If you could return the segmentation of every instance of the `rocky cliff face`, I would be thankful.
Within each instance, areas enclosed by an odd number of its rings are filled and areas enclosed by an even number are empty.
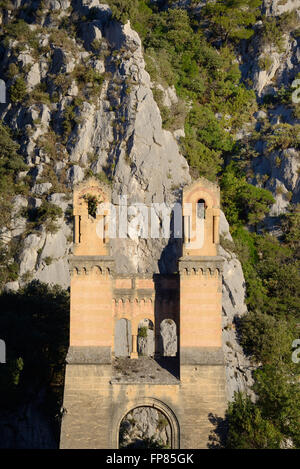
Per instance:
[[[295,81],[299,76],[300,70],[299,35],[300,1],[263,0],[262,11],[266,16],[265,21],[272,25],[273,34],[267,33],[266,27],[261,20],[254,27],[255,32],[246,49],[241,43],[239,59],[245,82],[255,90],[259,109],[252,117],[252,121],[246,125],[237,139],[245,137],[250,140],[254,137],[254,149],[256,153],[249,166],[249,181],[253,184],[270,190],[275,200],[263,227],[275,236],[282,234],[278,225],[279,216],[285,213],[290,204],[300,203],[299,180],[300,157],[299,110],[296,91],[300,83]],[[235,391],[244,390],[251,394],[249,387],[253,384],[252,373],[254,366],[244,354],[239,344],[236,329],[239,317],[248,312],[245,303],[245,286],[241,265],[232,253],[220,250],[226,259],[223,286],[223,345],[226,358],[227,386],[229,400]],[[221,227],[223,238],[232,241],[224,218]],[[270,150],[268,143],[278,138],[277,144]],[[283,89],[290,91],[282,98],[280,94]],[[288,138],[289,133],[294,133],[295,138]]]
[[[165,202],[172,206],[179,196],[181,187],[190,182],[189,168],[179,149],[177,139],[184,131],[178,128],[172,133],[163,129],[160,113],[152,93],[153,85],[146,70],[140,38],[128,23],[124,26],[112,20],[109,7],[94,0],[76,1],[72,7],[68,0],[45,0],[39,9],[38,22],[31,22],[29,28],[36,42],[11,39],[1,57],[1,69],[13,70],[12,64],[22,71],[26,85],[27,102],[24,106],[15,101],[0,105],[0,117],[21,139],[21,151],[28,166],[18,177],[30,179],[30,193],[26,196],[15,196],[11,228],[3,230],[1,237],[5,243],[14,238],[19,242],[18,259],[20,270],[18,280],[7,284],[5,288],[15,290],[31,279],[35,279],[68,287],[69,281],[67,258],[72,246],[72,225],[70,221],[71,193],[73,185],[90,175],[95,174],[106,180],[108,175],[112,185],[113,202],[119,204],[119,195],[128,196],[127,202],[157,203]],[[220,247],[220,253],[225,257],[223,292],[223,331],[228,391],[228,398],[232,398],[235,390],[246,390],[251,383],[251,366],[239,345],[235,326],[237,318],[247,312],[245,301],[245,284],[241,265],[236,256]],[[240,61],[246,78],[251,78],[259,100],[265,94],[276,92],[282,84],[287,85],[300,70],[299,39],[292,33],[297,27],[290,25],[280,52],[260,40],[258,23],[258,33],[247,51],[241,51]],[[292,192],[292,202],[299,202],[299,150],[293,146],[267,155],[263,140],[257,143],[258,156],[253,165],[253,182],[261,185],[261,175],[269,174],[264,184],[277,198],[271,214],[276,216],[283,212],[289,202],[284,194]],[[116,258],[118,272],[159,272],[166,273],[175,271],[179,248],[176,241],[127,238],[112,244],[112,253]],[[282,105],[265,109],[253,117],[253,127],[261,125],[262,121],[294,125],[299,122],[289,106]],[[43,222],[33,229],[27,217],[29,211],[36,210],[46,202],[61,208],[56,231]],[[298,11],[298,2],[266,1],[264,6],[268,15],[277,16],[288,10]],[[63,20],[67,22],[71,14],[76,27],[72,36],[57,34],[57,24]],[[224,238],[231,239],[226,218],[222,216],[220,231]],[[165,90],[164,104],[169,105],[177,98],[172,89]],[[267,71],[262,67],[262,59],[270,56],[272,63]],[[21,2],[16,0],[6,14],[8,19]]]
[[[53,449],[57,448],[57,429],[53,423],[52,419],[45,412],[45,389],[40,389],[40,391],[34,394],[34,399],[25,403],[13,411],[9,410],[0,413],[0,449]]]
[[[140,38],[127,22],[126,26],[110,20],[111,13],[107,6],[94,2],[78,2],[75,11],[79,17],[91,18],[84,21],[78,20],[76,36],[57,41],[53,36],[57,22],[70,13],[70,3],[48,1],[40,15],[40,25],[30,23],[30,30],[36,34],[43,53],[39,55],[26,43],[19,52],[17,41],[11,41],[2,58],[2,67],[7,69],[13,63],[26,70],[25,78],[29,102],[27,106],[11,103],[1,106],[1,118],[16,131],[23,132],[21,149],[30,171],[20,174],[22,178],[29,174],[31,178],[31,189],[29,197],[16,196],[14,204],[15,222],[6,239],[18,236],[22,243],[19,252],[20,275],[18,281],[7,283],[6,289],[17,289],[31,278],[50,283],[57,283],[66,288],[69,284],[67,257],[72,245],[72,226],[65,216],[71,205],[72,186],[92,173],[103,176],[109,167],[112,184],[113,203],[119,204],[119,195],[128,197],[127,203],[139,202],[147,204],[154,202],[172,204],[177,200],[181,188],[190,181],[187,162],[180,153],[176,138],[183,131],[179,129],[172,133],[163,129],[159,109],[153,97],[151,79],[146,71]],[[245,389],[250,378],[244,358],[235,336],[234,317],[247,311],[244,303],[245,287],[241,265],[233,255],[221,250],[226,259],[224,277],[224,349],[226,353],[229,396],[237,389]],[[116,259],[118,272],[175,272],[180,247],[174,240],[128,239],[113,241],[112,252]],[[49,232],[44,223],[32,232],[28,229],[28,220],[20,215],[21,208],[34,209],[40,207],[44,200],[62,209],[57,232]],[[47,89],[52,99],[44,104],[35,99],[32,91]],[[169,106],[176,97],[174,90],[165,90],[165,104]],[[221,229],[225,237],[230,237],[228,225],[224,216]],[[97,88],[93,83],[93,73],[101,75],[102,86]],[[68,134],[63,134],[71,108],[73,115]],[[94,71],[86,81],[82,76],[89,68]],[[63,136],[60,140],[54,138],[54,129]]]
[[[232,401],[235,392],[242,391],[254,396],[250,388],[253,383],[252,372],[254,367],[249,358],[245,356],[242,348],[239,343],[237,327],[239,318],[247,313],[247,307],[245,303],[246,287],[241,264],[236,255],[220,246],[219,253],[225,258],[223,277],[222,304],[223,333],[222,337],[226,368],[227,398]],[[223,213],[221,211],[220,224],[220,234],[222,238],[230,242],[233,242],[229,229],[228,223]]]
[[[244,72],[244,79],[253,84],[253,88],[256,92],[260,109],[253,117],[252,130],[260,133],[260,139],[256,141],[255,150],[258,156],[253,161],[252,166],[253,176],[252,183],[270,190],[275,198],[275,202],[270,213],[270,217],[277,217],[286,211],[287,206],[291,203],[299,203],[300,199],[299,188],[299,167],[300,163],[299,128],[300,123],[298,97],[300,65],[299,31],[300,11],[300,5],[299,1],[264,0],[262,10],[266,15],[265,23],[269,24],[268,30],[261,20],[255,26],[255,33],[246,50],[241,50],[241,66]],[[268,152],[267,143],[268,139],[263,129],[272,129],[272,135],[280,134],[286,138],[278,147]],[[295,138],[288,138],[288,134],[294,128]],[[280,94],[284,89],[289,91],[284,97]],[[274,223],[269,220],[268,226],[272,229]]]
[[[58,46],[51,43],[49,53],[35,61],[29,48],[18,54],[12,48],[7,50],[2,63],[2,67],[12,63],[30,64],[30,69],[26,76],[27,92],[44,83],[59,96],[58,102],[47,105],[35,103],[25,108],[15,105],[2,106],[1,118],[16,130],[26,130],[23,139],[22,150],[30,169],[32,184],[30,200],[18,196],[15,202],[16,214],[21,207],[39,207],[44,200],[57,205],[65,212],[71,202],[71,188],[88,174],[104,174],[102,170],[110,166],[114,203],[119,204],[119,196],[127,196],[127,203],[139,202],[148,204],[152,202],[174,204],[180,187],[191,181],[186,160],[181,156],[174,136],[162,128],[160,113],[151,91],[151,82],[145,67],[140,39],[127,22],[125,26],[115,22],[107,22],[111,12],[106,5],[95,6],[95,2],[88,5],[78,5],[78,14],[88,13],[93,6],[94,20],[80,23],[80,36],[73,39],[67,52],[65,45]],[[20,265],[20,275],[68,286],[67,255],[71,246],[71,236],[70,225],[62,217],[56,234],[47,233],[42,225],[39,232],[25,236],[19,259]],[[162,250],[168,245],[168,240],[161,241],[125,239],[113,244],[113,254],[118,259],[117,268],[119,272],[157,272]],[[85,63],[96,73],[100,73],[103,80],[102,88],[91,97],[88,92],[89,81],[81,92],[80,105],[74,106],[74,99],[79,94],[77,81],[73,79],[75,65],[84,67]],[[61,123],[71,106],[75,107],[73,127],[63,144],[54,141],[54,155],[50,160],[44,149],[45,141],[53,136],[52,127],[61,130]],[[169,245],[161,261],[160,270],[166,272],[175,270],[174,254],[177,246]],[[19,230],[11,235],[20,235],[26,227],[26,220],[18,218]],[[70,85],[63,94],[57,83],[61,79]],[[43,44],[49,44],[49,34],[44,32],[38,36]],[[90,50],[95,40],[101,43],[98,55]],[[53,185],[58,185],[65,192],[56,192]],[[69,11],[59,9],[60,18]],[[7,287],[16,289],[19,285],[15,282]],[[49,5],[50,10],[59,6],[55,2]],[[38,28],[34,23],[30,29],[35,32]],[[50,23],[47,28],[55,27]]]

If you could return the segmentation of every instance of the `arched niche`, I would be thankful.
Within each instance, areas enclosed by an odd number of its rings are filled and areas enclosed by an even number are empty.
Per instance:
[[[197,202],[197,210],[196,212],[197,218],[201,219],[205,219],[206,217],[206,210],[207,206],[205,200],[202,198],[200,198]]]
[[[122,419],[119,431],[119,449],[171,449],[171,426],[169,421],[165,414],[154,407],[146,406],[141,406],[133,409]]]
[[[177,354],[178,348],[177,327],[175,321],[171,319],[164,319],[160,325],[161,347],[162,348],[161,352],[163,356],[175,357]]]
[[[120,318],[122,319],[117,320],[115,324],[114,347],[114,351],[115,357],[129,357],[132,350],[132,338],[131,325],[131,321],[125,318]]]
[[[138,325],[137,344],[137,350],[139,356],[154,356],[155,350],[155,342],[154,327],[153,322],[149,319],[145,318],[140,321]]]
[[[120,431],[122,422],[127,415],[131,413],[134,409],[143,408],[150,408],[155,409],[162,414],[162,415],[167,421],[170,428],[170,433],[169,448],[174,449],[178,449],[180,446],[180,431],[178,419],[172,409],[168,405],[161,401],[155,398],[144,397],[137,400],[133,400],[129,402],[126,406],[122,406],[118,407],[117,412],[112,419],[115,423],[115,429],[112,435],[112,444],[114,448],[120,448]]]

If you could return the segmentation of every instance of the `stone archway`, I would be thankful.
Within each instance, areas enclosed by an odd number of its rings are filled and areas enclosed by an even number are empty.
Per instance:
[[[166,416],[159,410],[154,407],[146,406],[133,408],[121,421],[119,432],[119,448],[136,449],[145,449],[152,448],[171,449],[171,426]]]
[[[143,440],[138,433],[144,431],[144,437],[147,438],[146,442],[146,446],[139,445],[140,441],[137,445],[127,446],[123,446],[121,447],[134,448],[162,448],[179,449],[179,423],[173,411],[165,404],[163,402],[153,398],[144,398],[127,407],[125,411],[118,412],[120,416],[117,420],[116,430],[113,439],[115,448],[120,448],[122,443],[119,436],[124,437],[124,433],[130,432],[131,428],[134,432],[134,426],[137,427],[136,431],[138,440]],[[154,429],[149,428],[157,423],[158,429],[158,438],[152,438]],[[138,423],[133,421],[138,417],[142,417],[142,422]],[[159,441],[159,439],[163,434],[165,437],[164,441]],[[127,417],[129,421],[129,425],[124,423]],[[123,434],[123,435],[120,435],[120,430]]]

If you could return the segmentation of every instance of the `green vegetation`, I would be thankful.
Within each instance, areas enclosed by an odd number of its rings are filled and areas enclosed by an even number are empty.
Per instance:
[[[2,288],[7,282],[14,281],[18,279],[19,269],[19,265],[14,260],[12,256],[13,254],[13,246],[10,245],[6,246],[1,241],[0,246],[0,288]]]
[[[291,125],[289,124],[278,124],[273,126],[272,133],[267,137],[268,147],[268,151],[272,152],[274,150],[279,149],[281,150],[293,147],[296,149],[300,149],[300,124]]]
[[[241,320],[239,325],[242,345],[247,353],[260,365],[255,374],[254,390],[258,398],[254,405],[246,396],[237,395],[234,402],[229,406],[227,415],[229,424],[228,446],[234,448],[278,448],[290,442],[297,449],[300,444],[300,396],[299,379],[300,365],[293,363],[291,357],[292,351],[291,347],[293,340],[298,336],[295,323],[299,322],[300,300],[300,279],[299,275],[300,259],[299,239],[300,225],[300,214],[299,207],[291,207],[289,212],[281,218],[283,234],[281,240],[269,235],[258,235],[247,231],[241,226],[234,231],[235,248],[242,262],[247,288],[247,301],[249,314]]]
[[[229,223],[231,226],[233,232],[239,227],[245,224],[253,225],[256,227],[264,218],[267,214],[271,205],[274,203],[274,199],[270,192],[264,189],[259,188],[247,183],[246,178],[238,168],[236,164],[232,163],[224,170],[221,180],[221,188],[223,192],[222,203],[224,209]]]
[[[267,55],[259,59],[259,66],[261,70],[269,71],[273,64],[273,61],[271,56]]]
[[[17,103],[23,101],[27,94],[26,84],[23,78],[21,77],[17,77],[13,84],[10,86],[9,91],[10,98],[13,103]]]
[[[88,214],[94,218],[96,218],[97,211],[97,207],[99,202],[97,196],[90,194],[88,194],[84,196],[85,201],[87,202],[88,208]]]
[[[35,87],[30,94],[28,98],[28,104],[42,103],[45,104],[49,105],[50,103],[50,97],[47,91],[47,84],[44,82],[35,86]]]
[[[262,40],[264,44],[272,45],[276,47],[279,52],[284,52],[284,43],[283,34],[290,31],[298,26],[298,22],[296,10],[290,12],[286,12],[276,18],[271,16],[267,17],[263,17],[263,21]]]
[[[18,152],[20,146],[13,140],[10,130],[0,121],[0,226],[9,230],[11,228],[12,216],[13,199],[16,195],[25,193],[29,190],[25,182],[16,182],[16,176],[19,172],[27,168]],[[7,240],[7,243],[1,242],[0,245],[0,289],[8,281],[16,280],[18,272],[18,266],[14,260],[15,248],[13,241]]]
[[[64,137],[64,141],[66,142],[69,136],[76,124],[76,115],[74,102],[73,104],[66,106],[64,110],[64,118],[62,126],[63,127]]]
[[[107,2],[111,7],[112,12],[114,18],[124,24],[130,19],[132,18],[136,11],[139,7],[139,0],[132,0],[129,2],[125,0],[110,0]]]
[[[80,118],[78,114],[79,108],[82,103],[82,101],[79,97],[75,97],[70,104],[65,107],[64,112],[64,116],[62,125],[63,131],[63,142],[66,143],[71,133],[75,127],[75,126],[81,122]]]
[[[299,447],[299,388],[295,383],[299,374],[291,360],[291,344],[295,334],[295,323],[299,318],[300,303],[299,252],[299,212],[293,210],[282,219],[283,236],[280,240],[260,232],[261,224],[275,200],[269,191],[249,184],[248,178],[251,173],[251,159],[257,156],[253,146],[262,134],[268,143],[268,152],[292,146],[299,149],[299,132],[297,127],[282,123],[274,128],[263,126],[260,133],[236,143],[235,134],[257,109],[255,94],[241,83],[241,76],[232,45],[239,40],[251,37],[253,33],[252,26],[261,15],[259,8],[261,1],[218,1],[207,4],[196,17],[179,8],[162,10],[146,1],[132,2],[129,9],[126,2],[110,0],[112,5],[119,7],[113,13],[122,21],[129,19],[142,38],[148,70],[153,81],[165,87],[174,85],[180,98],[187,103],[189,110],[182,109],[180,118],[185,120],[185,137],[182,141],[182,150],[190,165],[193,177],[202,175],[212,180],[219,179],[222,191],[222,206],[230,224],[234,242],[234,249],[242,262],[247,288],[247,302],[250,314],[239,325],[242,345],[257,363],[261,363],[256,373],[254,390],[257,395],[257,402],[253,404],[247,396],[238,395],[228,409],[227,416],[229,423],[228,448],[278,448],[290,439],[295,447]],[[275,21],[264,18],[263,39],[281,48],[282,32],[292,26],[292,16],[285,15]],[[174,128],[167,111],[162,104],[162,93],[156,90],[154,95],[160,107],[164,124],[169,128]],[[272,64],[267,56],[262,68],[268,69]],[[279,93],[279,100],[288,99],[284,90]],[[217,38],[219,46],[213,47],[210,42],[215,43]],[[208,34],[207,39],[203,33],[203,28]],[[298,401],[292,409],[292,402]]]
[[[75,43],[70,37],[68,33],[69,32],[64,29],[59,29],[55,28],[51,34],[49,38],[49,43],[55,45],[55,46],[64,48],[64,50],[76,52],[77,48]]]
[[[241,76],[232,47],[228,44],[223,46],[218,50],[208,43],[201,29],[193,16],[189,16],[186,10],[178,8],[161,11],[149,2],[141,1],[131,2],[129,7],[127,2],[110,0],[110,4],[118,9],[117,19],[130,17],[132,25],[142,37],[147,67],[152,79],[165,87],[174,85],[182,103],[178,108],[168,111],[162,104],[162,93],[156,90],[154,94],[161,109],[164,126],[172,129],[179,128],[184,120],[186,137],[182,140],[182,150],[190,164],[194,175],[203,175],[210,179],[215,180],[227,156],[234,149],[234,134],[241,124],[249,119],[249,114],[256,110],[255,94],[241,83]],[[188,113],[184,101],[188,102],[190,109]]]
[[[139,327],[138,332],[138,337],[142,338],[146,338],[147,336],[147,334],[148,328],[144,326],[143,327]]]
[[[39,137],[38,142],[40,148],[54,161],[55,161],[60,158],[61,149],[58,140],[58,135],[52,130],[51,130]]]
[[[54,233],[58,230],[57,222],[59,218],[63,217],[63,211],[59,206],[50,203],[44,200],[42,204],[37,210],[36,217],[36,221],[40,224],[44,225],[47,231]]]
[[[102,172],[95,174],[91,174],[91,176],[92,176],[99,180],[100,183],[105,184],[109,186],[112,186],[112,181],[103,170]]]
[[[59,228],[57,223],[63,215],[63,211],[60,207],[44,200],[39,208],[27,208],[23,211],[22,215],[28,219],[29,223],[29,227],[33,230],[37,228],[42,224],[49,233],[55,233]]]
[[[204,176],[220,183],[223,209],[229,222],[234,243],[223,242],[224,247],[235,251],[242,263],[246,283],[249,314],[237,323],[241,344],[257,365],[254,388],[258,400],[254,403],[246,396],[238,394],[226,413],[229,425],[227,447],[232,448],[278,448],[290,444],[300,448],[300,427],[299,366],[291,362],[291,343],[297,337],[295,324],[299,322],[300,300],[299,256],[300,252],[300,206],[291,206],[281,220],[282,235],[278,239],[263,232],[263,221],[274,201],[269,191],[250,184],[252,159],[256,157],[255,143],[263,138],[267,143],[266,154],[291,147],[300,149],[300,126],[283,123],[273,126],[262,122],[259,131],[237,142],[236,135],[250,119],[258,107],[251,83],[243,84],[236,51],[239,41],[251,39],[257,19],[261,19],[260,39],[264,45],[273,45],[279,51],[283,50],[283,33],[292,31],[293,38],[299,37],[295,13],[286,13],[275,18],[264,16],[260,10],[261,0],[218,0],[209,2],[196,13],[179,7],[174,1],[151,2],[147,0],[109,0],[115,19],[124,23],[129,19],[142,40],[147,69],[154,84],[154,96],[160,109],[164,127],[173,131],[184,127],[185,137],[181,139],[181,149],[190,166],[192,177]],[[34,383],[52,383],[57,370],[60,379],[65,350],[68,305],[66,293],[33,283],[17,294],[2,295],[1,329],[6,334],[5,339],[13,342],[5,374],[1,379],[1,389],[6,396],[2,401],[5,405],[22,398],[27,385],[34,376]],[[40,84],[27,96],[24,74],[15,63],[11,63],[5,73],[10,82],[9,95],[12,103],[57,103],[75,80],[79,90],[78,97],[66,101],[62,123],[63,138],[51,130],[39,139],[40,147],[54,160],[63,158],[63,145],[80,119],[78,111],[83,102],[99,95],[105,77],[90,67],[88,61],[82,60],[72,72],[50,77],[56,87],[49,97],[45,83]],[[83,18],[57,18],[55,11],[52,15],[59,28],[51,30],[49,47],[40,48],[38,29],[32,30],[24,20],[14,20],[5,24],[2,45],[17,39],[16,53],[22,50],[29,44],[34,55],[50,53],[53,45],[71,52],[76,50],[75,42],[76,30]],[[11,221],[12,197],[28,192],[27,182],[17,182],[17,173],[25,167],[13,137],[4,124],[0,123],[0,226],[9,228]],[[22,211],[29,221],[29,228],[35,229],[43,223],[50,232],[55,231],[62,212],[59,207],[44,201],[39,209]],[[17,246],[0,244],[0,286],[18,277],[18,266],[15,261]],[[297,117],[300,108],[291,102],[293,88],[280,88],[275,95],[264,97],[264,106],[289,105]],[[175,87],[179,101],[170,108],[164,106],[163,92],[158,85]],[[110,55],[103,41],[94,41],[91,54],[95,57]],[[86,195],[89,215],[95,216],[98,202],[96,196]],[[128,81],[125,89],[115,82],[114,94],[130,93],[132,83]],[[270,70],[272,57],[263,56],[259,64],[262,69]],[[56,184],[50,169],[45,165],[43,175]],[[116,50],[112,55],[117,66],[122,59],[122,55]],[[122,129],[123,116],[115,120],[115,131]],[[139,337],[147,337],[147,327],[139,328]],[[96,11],[92,9],[85,20],[93,21]],[[157,447],[157,442],[145,441],[146,447]],[[102,181],[108,181],[104,173],[95,176]],[[9,8],[9,2],[1,1],[0,8]],[[267,174],[260,179],[262,185],[269,179]],[[279,168],[282,160],[279,156],[274,164]],[[114,161],[106,173],[113,174]],[[29,331],[25,337],[15,331]],[[285,196],[288,201],[292,195],[289,191]],[[92,175],[92,170],[86,170],[86,176]],[[30,347],[26,349],[25,340],[29,340]],[[41,9],[36,16],[43,16]],[[53,259],[45,258],[45,264]],[[24,314],[20,317],[21,306]]]
[[[260,14],[261,0],[217,0],[206,3],[203,15],[209,22],[209,30],[215,40],[217,38],[223,40],[221,41],[248,39],[252,36],[254,32],[252,28]]]
[[[8,23],[5,25],[5,29],[6,41],[10,38],[15,39],[24,44],[28,44],[30,47],[37,48],[38,46],[38,39],[35,31],[32,31],[27,23],[22,19],[20,19],[14,22]]]
[[[79,88],[82,89],[84,85],[89,87],[89,93],[91,96],[95,96],[100,93],[104,80],[104,76],[100,74],[92,68],[85,64],[81,64],[76,66],[72,74],[72,75],[76,80],[79,85]]]
[[[274,449],[279,447],[281,436],[271,422],[265,419],[264,419],[258,406],[252,402],[250,398],[239,393],[235,397],[235,401],[229,404],[227,412],[227,418],[229,422],[229,430],[227,440],[227,447],[230,449]]]

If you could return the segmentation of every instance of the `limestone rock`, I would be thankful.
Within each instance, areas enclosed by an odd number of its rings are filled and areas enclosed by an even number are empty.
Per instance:
[[[115,21],[108,21],[111,16],[111,9],[97,0],[83,0],[72,5],[80,17],[90,18],[89,12],[93,7],[93,19],[78,23],[84,45],[78,38],[72,39],[76,53],[63,46],[51,46],[51,50],[42,56],[38,62],[33,59],[29,48],[25,48],[16,58],[22,68],[32,65],[28,78],[30,87],[34,87],[43,79],[47,80],[50,94],[58,90],[53,81],[54,77],[72,72],[76,64],[84,61],[105,78],[100,92],[89,100],[84,98],[82,105],[76,107],[73,125],[63,152],[56,144],[57,157],[54,162],[38,144],[39,138],[53,129],[60,134],[65,111],[79,91],[80,85],[72,78],[67,84],[66,95],[50,105],[36,103],[26,109],[9,104],[1,107],[0,116],[16,131],[27,129],[28,133],[21,145],[21,151],[30,166],[30,174],[36,178],[40,176],[47,164],[52,165],[56,174],[69,188],[84,179],[87,170],[99,173],[109,168],[111,172],[113,203],[120,204],[119,195],[127,196],[128,205],[138,202],[147,203],[166,203],[171,209],[180,199],[181,188],[191,181],[186,159],[179,153],[178,140],[185,135],[183,129],[177,129],[173,134],[163,129],[159,109],[153,97],[151,79],[146,71],[141,41],[129,22],[123,26]],[[245,284],[241,266],[235,255],[221,249],[221,253],[225,257],[223,294],[224,346],[230,399],[235,389],[246,389],[251,382],[250,365],[239,346],[235,328],[235,318],[246,313],[245,298]],[[67,288],[69,284],[68,256],[71,234],[70,228],[60,219],[59,232],[47,235],[44,230],[26,237],[20,253],[20,275],[31,273],[33,278],[50,283],[57,283]],[[180,241],[172,239],[128,238],[120,240],[112,240],[112,254],[117,260],[116,269],[118,273],[172,273],[177,270],[177,259],[180,254]],[[297,199],[299,190],[297,155],[293,149],[284,150],[281,155],[282,163],[280,168],[274,169],[275,155],[268,162],[264,156],[265,142],[261,142],[261,154],[255,161],[257,174],[268,165],[269,174],[284,185],[284,191],[293,191],[293,201]],[[262,95],[275,79],[286,83],[294,72],[291,64],[299,65],[299,53],[296,42],[289,40],[284,55],[273,56],[274,63],[272,71],[265,74],[255,66],[249,75],[256,74],[256,89]],[[49,191],[56,190],[50,182],[34,183],[30,197],[17,200],[20,207],[38,208],[45,199],[66,211],[69,204],[62,192],[48,195]],[[171,324],[162,331],[163,350],[165,354],[175,356],[178,345],[174,328]],[[60,14],[70,7],[70,0],[45,0],[44,8]],[[101,40],[106,59],[89,52],[94,39]],[[174,88],[166,88],[165,92],[165,105],[171,106],[178,101]],[[232,241],[225,215],[221,213],[220,232],[225,239]],[[26,219],[19,217],[20,226],[15,222],[13,235],[25,233]],[[49,33],[39,38],[41,46],[46,48],[49,43]],[[128,332],[123,341],[128,350],[131,346],[131,336]],[[149,343],[140,343],[141,350],[149,353]],[[269,52],[255,49],[256,63],[260,54]],[[144,413],[153,423],[149,435],[155,426],[155,419]],[[259,120],[267,118],[260,112],[255,117]],[[156,215],[161,222],[163,216],[157,211]],[[5,59],[9,62],[14,60],[7,55]],[[166,433],[162,440],[168,441]]]
[[[178,99],[175,88],[174,86],[170,87],[169,87],[165,89],[162,85],[158,84],[157,87],[157,88],[163,92],[163,105],[169,108],[174,104],[178,103]]]
[[[174,131],[173,130],[173,134],[177,141],[180,142],[181,138],[184,138],[185,137],[185,133],[184,129],[178,129]]]
[[[4,243],[9,241],[12,238],[20,235],[24,230],[26,226],[26,219],[21,212],[28,207],[28,201],[23,195],[18,195],[13,198],[12,203],[12,209],[11,213],[12,217],[12,226],[10,230],[1,230],[1,238]]]
[[[33,392],[31,398],[27,400],[25,404],[19,405],[18,408],[11,411],[7,410],[1,410],[0,417],[0,448],[11,449],[26,449],[30,448],[49,449],[53,449],[57,448],[53,428],[46,416],[41,410],[47,406],[47,392],[44,388],[37,391]]]
[[[272,206],[268,215],[277,217],[282,214],[285,213],[287,208],[289,204],[289,201],[285,194],[288,192],[282,182],[275,178],[276,179],[273,178],[268,185],[268,186],[272,191],[274,194],[275,202]]]
[[[59,176],[64,168],[65,168],[65,162],[61,161],[60,161],[56,163],[55,163],[54,167],[55,173]]]
[[[75,81],[73,81],[70,87],[69,87],[67,92],[69,96],[70,96],[74,97],[78,95],[78,91],[79,91],[78,87]]]
[[[241,391],[246,392],[254,398],[254,395],[250,388],[253,383],[252,374],[254,367],[248,358],[246,357],[240,344],[236,329],[237,319],[247,313],[247,308],[245,303],[246,287],[243,273],[241,265],[235,254],[225,251],[220,245],[219,250],[219,255],[223,256],[225,260],[223,268],[222,308],[223,324],[223,332],[222,337],[226,368],[226,384],[227,396],[229,400],[233,399],[235,391]],[[233,241],[229,231],[229,225],[222,211],[220,219],[220,234],[226,240]]]
[[[270,60],[270,64],[268,69],[262,69],[258,68],[257,72],[254,75],[253,84],[254,88],[257,92],[258,96],[262,95],[264,90],[272,81],[279,67],[280,63],[280,54],[273,50],[272,52],[267,54],[267,56],[263,55],[259,58],[262,61],[267,58],[271,59]]]
[[[54,193],[50,195],[47,199],[49,202],[58,206],[64,211],[66,210],[69,204],[66,194],[62,193]]]
[[[297,2],[293,0],[264,0],[263,3],[263,7],[266,15],[269,16],[276,16],[280,15],[285,12],[291,11],[298,7]]]
[[[80,113],[81,123],[76,126],[75,134],[73,139],[68,144],[68,150],[70,154],[70,159],[74,162],[78,162],[82,156],[90,151],[91,146],[91,142],[92,136],[95,130],[95,105],[85,102],[81,108]]]
[[[41,76],[40,72],[39,63],[34,63],[36,64],[33,64],[28,74],[27,75],[27,83],[29,91],[31,91],[35,86],[39,84],[41,80]]]
[[[228,240],[232,242],[232,237],[230,233],[229,224],[227,220],[223,211],[221,209],[220,211],[220,217],[219,228],[220,236],[224,237],[223,238]]]
[[[13,203],[12,214],[14,216],[18,216],[21,209],[23,208],[27,208],[28,204],[28,203],[27,199],[23,196],[22,195],[18,195],[14,197],[12,203]]]
[[[29,199],[30,205],[32,208],[37,208],[41,206],[42,204],[42,199],[38,198],[34,198],[32,197]]]
[[[40,234],[29,234],[25,239],[23,243],[24,248],[29,249],[27,248],[32,248],[38,250],[44,245],[45,240],[46,236],[44,232]]]
[[[52,63],[51,67],[50,72],[56,75],[60,73],[70,73],[74,70],[75,66],[75,59],[72,54],[71,52],[67,52],[62,49],[62,48],[59,47],[55,47],[52,56]]]
[[[20,266],[20,272],[19,270],[20,276],[21,276],[27,273],[28,272],[32,272],[35,267],[38,255],[36,249],[29,247],[30,248],[25,248],[21,253],[19,258]]]
[[[264,187],[272,192],[273,196],[275,199],[275,204],[271,207],[270,216],[278,216],[286,211],[286,209],[290,202],[298,203],[300,200],[300,192],[299,173],[300,163],[299,152],[293,148],[289,148],[284,150],[272,152],[270,155],[264,156],[264,154],[254,160],[253,166],[256,176],[254,183],[260,180],[264,175],[268,176],[267,180]]]
[[[67,261],[67,257],[64,258],[56,259],[49,265],[44,264],[40,262],[38,270],[34,273],[34,278],[42,282],[52,285],[58,284],[64,288],[68,287],[70,283],[70,276]]]
[[[49,8],[51,10],[67,10],[70,6],[70,1],[68,0],[45,0],[44,2],[44,6],[45,8]]]
[[[67,178],[72,185],[73,183],[73,185],[83,180],[84,176],[84,172],[82,168],[81,167],[77,165],[74,165],[70,167],[67,172]]]
[[[43,172],[43,164],[37,164],[30,172],[35,182],[42,174]],[[44,190],[44,192],[48,191],[48,187],[44,189],[39,187],[38,186],[37,191]],[[33,158],[33,162],[34,160],[36,164],[40,159],[38,156],[37,158]],[[41,196],[43,192],[42,193],[38,192]]]
[[[267,113],[261,110],[257,112],[254,115],[254,117],[258,120],[263,120],[267,118]]]
[[[67,245],[66,244],[66,239],[62,229],[57,232],[58,233],[50,234],[52,233],[47,234],[46,238],[41,255],[41,260],[48,257],[53,258],[59,258],[65,255]]]
[[[4,287],[4,291],[9,292],[14,292],[18,291],[19,287],[19,282],[17,281],[13,281],[6,283]]]
[[[32,190],[35,194],[39,195],[43,195],[45,193],[49,192],[52,186],[52,183],[42,183],[38,184],[35,184]]]
[[[103,74],[105,71],[105,64],[103,60],[93,60],[92,65],[95,70],[100,74]]]
[[[99,21],[95,20],[93,22],[85,23],[82,24],[81,29],[82,38],[86,49],[90,49],[93,41],[101,41],[102,37],[101,26],[102,28],[102,22],[98,20]]]

